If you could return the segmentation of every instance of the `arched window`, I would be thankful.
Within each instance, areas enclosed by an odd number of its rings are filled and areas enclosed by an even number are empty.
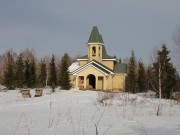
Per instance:
[[[96,56],[96,47],[94,45],[92,48],[92,56]]]

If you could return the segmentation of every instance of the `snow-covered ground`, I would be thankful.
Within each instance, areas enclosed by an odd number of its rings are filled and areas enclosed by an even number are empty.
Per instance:
[[[0,92],[0,135],[98,135],[167,135],[180,135],[180,106],[175,101],[167,100],[162,100],[161,103],[162,108],[160,112],[162,114],[159,116],[156,115],[158,106],[159,104],[159,100],[154,98],[147,98],[144,94],[140,94],[132,95],[134,94],[121,93],[105,94],[101,92],[89,91],[84,91],[72,90],[68,91],[62,90],[58,90],[54,93],[50,94],[48,90],[44,90],[43,97],[34,97],[34,90],[31,90],[32,98],[22,98],[20,90],[12,91]]]

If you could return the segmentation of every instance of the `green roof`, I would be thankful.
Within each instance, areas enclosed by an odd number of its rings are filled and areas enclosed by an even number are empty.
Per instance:
[[[89,37],[88,43],[103,43],[102,35],[100,34],[99,33],[97,26],[94,26],[91,33],[90,38]]]
[[[107,53],[104,45],[102,45],[102,59],[116,59],[112,56],[109,56]]]
[[[76,59],[87,59],[88,57],[88,55],[84,55],[86,56],[79,57]]]
[[[103,43],[104,43],[103,40],[102,36],[103,35],[99,34],[100,42]]]
[[[106,51],[105,46],[103,44],[103,39],[101,33],[100,35],[97,27],[98,26],[94,26],[91,33],[88,43],[102,43],[102,59],[115,59],[115,57],[108,55]],[[79,57],[78,59],[88,59],[88,55],[84,55],[86,56]]]
[[[121,63],[116,63],[114,67],[114,73],[127,73],[127,64]]]

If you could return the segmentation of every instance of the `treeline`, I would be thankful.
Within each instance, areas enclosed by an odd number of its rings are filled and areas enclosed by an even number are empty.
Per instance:
[[[35,56],[35,54],[33,50],[29,50],[27,49],[18,54],[16,53],[12,50],[10,50],[1,55],[0,56],[0,84],[1,84],[5,85],[8,89],[21,88],[27,87],[30,88],[40,87],[51,86],[53,90],[56,86],[61,86],[62,89],[70,89],[70,81],[68,73],[68,68],[73,61],[73,60],[66,52],[62,58],[59,57],[55,57],[54,55],[47,57],[46,57],[39,59]]]
[[[29,88],[51,86],[53,91],[55,87],[60,86],[61,89],[71,89],[68,68],[77,58],[71,58],[66,52],[61,58],[53,55],[51,56],[38,59],[35,54],[34,50],[29,50],[27,49],[18,54],[11,50],[6,52],[0,56],[0,84],[4,85],[9,89],[28,87]],[[161,48],[155,54],[153,62],[148,65],[144,65],[143,61],[141,59],[137,61],[133,50],[129,59],[123,60],[128,66],[128,73],[126,79],[126,91],[131,93],[146,92],[149,90],[155,91],[160,98],[171,98],[173,92],[180,91],[180,78],[176,69],[172,63],[170,56],[170,52],[164,43]]]
[[[146,92],[149,90],[155,91],[158,97],[161,98],[168,98],[168,99],[172,97],[172,93],[176,91],[180,91],[180,78],[176,69],[172,63],[171,59],[169,54],[170,52],[164,43],[159,51],[158,49],[157,51],[153,62],[147,66],[145,66],[142,60],[137,61],[134,54],[134,51],[132,51],[131,56],[129,59],[128,64],[128,73],[126,81],[126,91],[128,92],[135,93],[142,92]]]

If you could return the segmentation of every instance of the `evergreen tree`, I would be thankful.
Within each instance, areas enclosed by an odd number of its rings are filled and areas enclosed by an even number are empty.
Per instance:
[[[164,98],[170,98],[172,92],[175,87],[176,83],[176,72],[175,68],[174,68],[172,63],[170,62],[171,58],[169,56],[170,51],[167,48],[165,44],[162,45],[162,50],[160,51],[158,51],[156,61],[157,62],[153,63],[153,72],[155,79],[154,87],[156,91],[158,96]]]
[[[41,87],[45,87],[46,83],[47,70],[45,60],[41,60],[40,67],[40,73],[38,77],[38,82]]]
[[[128,92],[136,93],[137,81],[136,65],[136,59],[135,61],[134,51],[132,51],[131,56],[129,61],[128,74],[126,80],[126,88]]]
[[[31,58],[31,60],[28,59],[28,57],[25,61],[25,74],[24,72],[25,76],[25,83],[27,87],[34,88],[36,84],[36,71],[35,58]]]
[[[180,95],[180,77],[177,73],[176,78],[176,85],[175,90],[177,93],[178,91]]]
[[[33,57],[29,65],[30,67],[29,66],[30,70],[30,87],[33,88],[35,87],[36,83],[36,67],[35,60]]]
[[[62,90],[63,89],[69,90],[71,88],[69,74],[68,67],[69,67],[68,63],[69,57],[67,53],[65,53],[61,60],[61,64],[60,68],[61,68],[59,76],[60,75],[59,77],[59,82]]]
[[[139,92],[147,91],[146,90],[146,81],[145,70],[144,65],[142,61],[139,61],[138,64],[138,74],[137,83]]]
[[[4,85],[9,89],[13,89],[14,87],[14,81],[15,79],[14,76],[15,78],[14,73],[14,61],[13,57],[9,52],[7,55],[7,63],[6,68],[4,72]]]
[[[152,84],[152,82],[153,78],[152,80],[153,76],[152,66],[149,65],[146,71],[146,81],[147,79],[146,86],[147,90],[152,90],[153,89]]]
[[[30,62],[28,58],[25,60],[25,84],[27,87],[31,87],[31,82],[30,84],[31,80],[29,79],[31,79],[30,75],[31,77],[30,68]]]
[[[21,88],[23,87],[25,80],[24,71],[24,67],[25,69],[24,64],[22,54],[20,54],[17,59],[16,62],[15,79],[16,77],[16,87]]]
[[[49,84],[53,89],[57,84],[56,70],[55,59],[54,55],[53,54],[50,64],[50,69],[49,80]]]

